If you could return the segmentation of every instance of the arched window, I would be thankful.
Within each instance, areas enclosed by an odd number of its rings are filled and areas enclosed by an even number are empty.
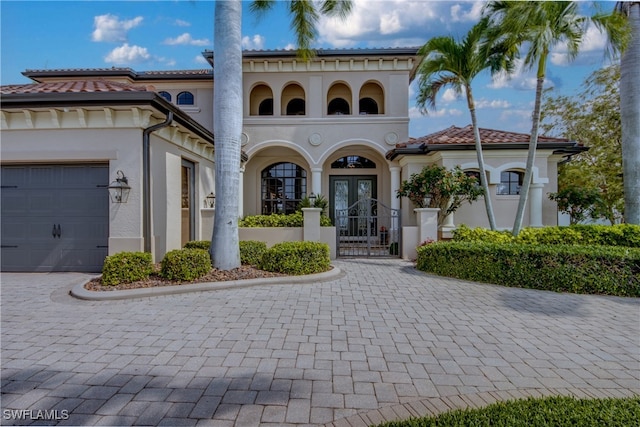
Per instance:
[[[295,98],[290,101],[287,105],[286,110],[286,115],[304,115],[306,114],[305,109],[305,102],[304,100],[299,98]]]
[[[378,106],[376,102],[376,101],[371,98],[362,98],[359,102],[359,111],[360,115],[378,114]]]
[[[249,114],[253,116],[258,115],[262,116],[267,115],[273,115],[273,94],[271,88],[264,84],[259,84],[251,90],[249,106],[250,110]]]
[[[346,156],[338,159],[331,164],[331,169],[359,168],[363,168],[372,169],[376,168],[376,163],[362,156],[352,155],[350,156]]]
[[[194,105],[194,96],[191,92],[185,91],[184,92],[180,92],[177,96],[177,105]]]
[[[162,97],[169,102],[173,101],[172,100],[171,94],[165,91],[160,91],[158,94]]]
[[[464,170],[465,175],[469,177],[472,177],[476,179],[476,186],[480,186],[481,184],[481,176],[479,171],[469,170],[465,171]]]
[[[260,104],[258,110],[258,115],[262,116],[269,115],[273,115],[273,99],[264,99]]]
[[[384,94],[381,83],[375,81],[371,81],[364,84],[361,88],[359,94],[359,114],[384,114]]]
[[[500,183],[497,187],[497,195],[519,195],[521,187],[523,183],[524,173],[519,171],[502,171],[500,178]]]
[[[347,101],[341,98],[336,98],[329,102],[328,107],[328,115],[350,115],[350,109],[349,105]]]
[[[352,98],[351,89],[345,83],[337,82],[332,84],[327,93],[327,115],[347,115],[351,114],[351,102]]]
[[[282,162],[273,164],[263,170],[262,173],[261,196],[262,214],[284,213],[289,214],[295,212],[297,206],[306,195],[306,171],[301,167],[293,163]]]
[[[306,99],[304,90],[298,83],[291,83],[283,88],[281,100],[281,115],[306,115]]]

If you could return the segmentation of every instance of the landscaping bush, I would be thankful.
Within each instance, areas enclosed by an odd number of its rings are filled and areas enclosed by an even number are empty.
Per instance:
[[[186,243],[185,242],[184,248],[187,249],[200,249],[204,250],[209,251],[211,242],[208,240],[200,240],[198,241],[190,241]]]
[[[329,247],[326,243],[312,242],[283,242],[273,246],[265,252],[259,265],[262,270],[282,273],[290,275],[300,275],[317,273],[329,270],[330,266],[330,252]]]
[[[291,214],[282,214],[260,215],[247,216],[240,220],[239,227],[303,227],[303,215],[302,211],[297,211]],[[321,215],[320,220],[320,226],[332,226],[330,218],[324,215]]]
[[[468,242],[442,242],[423,246],[418,248],[417,268],[423,271],[449,277],[508,286],[565,292],[592,294],[601,294],[636,297],[640,297],[640,250],[632,248],[597,246],[502,244]]]
[[[512,243],[535,244],[555,244],[596,245],[633,247],[640,248],[640,226],[629,224],[619,224],[614,226],[603,225],[579,225],[552,227],[525,228],[515,237],[508,231],[493,231],[483,228],[470,228],[461,224],[454,232],[453,241],[476,241],[488,243]]]
[[[259,241],[239,241],[241,263],[243,265],[258,265],[267,249],[266,243]]]
[[[102,274],[102,285],[117,285],[121,283],[131,283],[139,280],[143,280],[147,279],[153,270],[152,258],[150,253],[140,252],[122,252],[106,257],[103,265]]]
[[[453,410],[434,416],[384,423],[378,427],[429,427],[476,426],[509,427],[540,427],[544,426],[565,427],[618,427],[637,426],[640,418],[640,397],[597,399],[578,399],[571,397],[553,396],[555,397],[531,398],[496,403],[480,408],[473,408]]]
[[[212,267],[209,254],[206,250],[200,249],[188,249],[182,249],[172,250],[166,254],[161,263],[160,275],[168,280],[183,281],[187,281],[194,280],[205,275],[211,271]]]

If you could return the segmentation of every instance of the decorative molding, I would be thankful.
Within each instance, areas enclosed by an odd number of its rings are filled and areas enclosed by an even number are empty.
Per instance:
[[[389,145],[395,145],[398,141],[399,137],[398,137],[397,133],[393,132],[388,132],[385,136],[384,138],[385,142]]]
[[[309,143],[313,146],[319,146],[321,143],[322,145],[323,140],[322,136],[318,133],[314,133],[310,135],[308,139]]]
[[[247,145],[249,141],[249,137],[247,133],[246,132],[242,132],[241,135],[241,146],[245,146]]]

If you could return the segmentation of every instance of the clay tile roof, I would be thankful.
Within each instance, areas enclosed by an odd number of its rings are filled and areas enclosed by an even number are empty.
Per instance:
[[[472,146],[475,142],[472,125],[461,127],[452,126],[446,129],[415,139],[410,139],[401,149],[409,145],[419,144],[438,145],[463,145],[468,144]],[[483,128],[479,129],[482,145],[528,143],[531,135],[527,134],[489,129]],[[542,135],[538,135],[538,143],[564,143],[571,142],[567,139],[550,137]]]
[[[79,93],[83,92],[87,93],[104,92],[132,92],[147,91],[144,87],[128,85],[121,83],[103,80],[85,80],[81,81],[75,81],[53,82],[13,85],[0,86],[0,94],[24,94],[63,93]]]

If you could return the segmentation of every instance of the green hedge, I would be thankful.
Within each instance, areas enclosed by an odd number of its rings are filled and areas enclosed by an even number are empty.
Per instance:
[[[211,242],[208,240],[199,240],[197,241],[190,241],[186,243],[185,242],[184,248],[187,249],[200,249],[204,250],[209,251]]]
[[[242,265],[257,265],[260,261],[264,252],[266,251],[267,247],[265,242],[255,241],[240,241],[239,246],[241,262]],[[184,246],[185,249],[200,249],[209,251],[211,242],[207,240],[202,240],[198,241],[189,241]]]
[[[594,246],[505,244],[486,244],[474,242],[441,242],[419,247],[416,267],[423,271],[449,277],[508,286],[588,294],[602,294],[635,297],[640,297],[640,250],[633,248]]]
[[[247,216],[240,220],[239,227],[303,227],[303,214],[300,210],[290,214],[281,214],[261,215]],[[320,220],[320,226],[332,226],[330,218],[324,215],[321,215]]]
[[[147,279],[153,270],[152,258],[150,253],[140,252],[122,252],[106,257],[103,265],[102,274],[102,284],[107,285],[117,285],[121,283],[129,283]]]
[[[258,265],[260,262],[264,253],[267,251],[267,246],[265,242],[257,241],[240,241],[239,243],[241,263],[243,265]]]
[[[525,228],[515,237],[508,231],[493,231],[483,228],[471,228],[461,225],[454,231],[454,241],[479,241],[487,243],[515,243],[538,244],[564,244],[587,245],[604,245],[609,246],[640,247],[640,226],[629,224],[619,224],[613,226],[601,225],[579,225],[552,227]]]
[[[201,249],[188,249],[182,249],[172,250],[166,254],[161,263],[160,275],[168,280],[183,281],[187,281],[194,280],[203,276],[210,272],[212,268],[210,257],[208,251]]]
[[[318,273],[326,271],[330,269],[330,252],[329,247],[326,243],[312,242],[285,242],[274,245],[265,252],[259,265],[262,270],[282,273],[290,275],[300,275]]]

